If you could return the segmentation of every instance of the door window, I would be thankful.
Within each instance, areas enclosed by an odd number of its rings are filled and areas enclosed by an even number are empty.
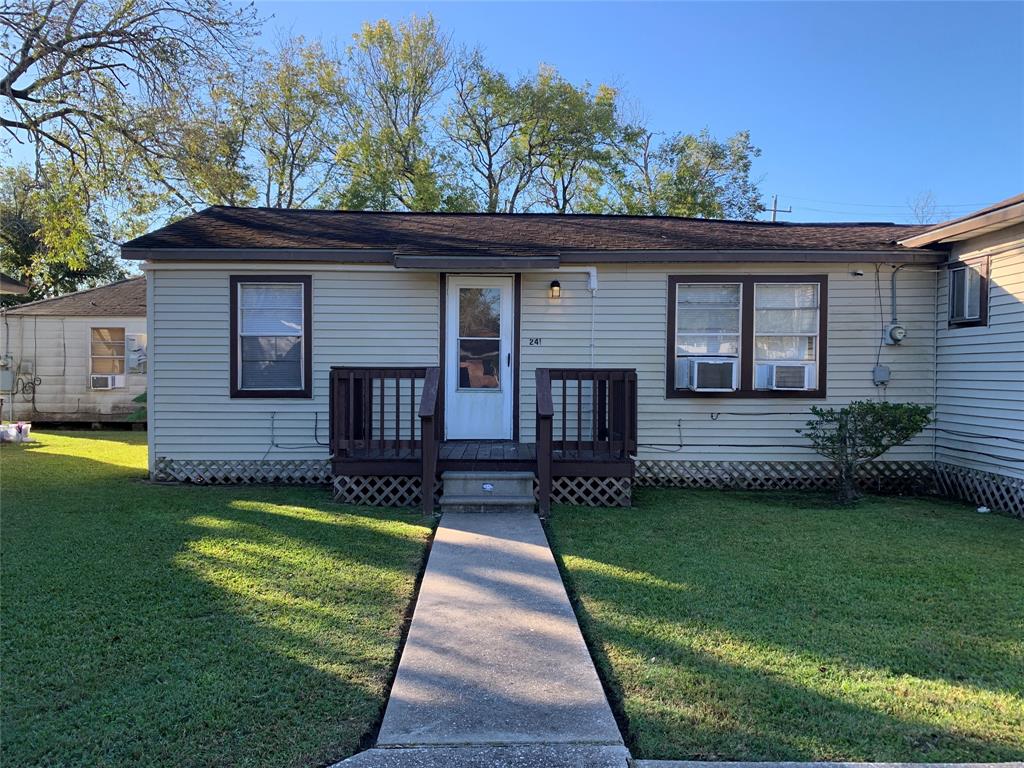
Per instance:
[[[459,291],[459,332],[458,343],[459,365],[459,389],[500,389],[500,341],[501,289],[495,288],[461,287]]]

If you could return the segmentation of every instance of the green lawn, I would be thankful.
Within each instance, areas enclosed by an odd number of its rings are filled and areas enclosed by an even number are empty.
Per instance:
[[[551,539],[579,601],[580,617],[604,675],[626,718],[634,755],[647,758],[937,761],[1024,760],[1024,521],[979,514],[963,505],[933,500],[870,498],[854,509],[835,509],[819,496],[666,490],[638,492],[633,511],[557,508],[550,523]]]
[[[0,699],[3,764],[14,766],[323,766],[354,752],[381,713],[400,632],[430,531],[429,521],[405,511],[369,511],[332,504],[326,489],[160,486],[145,483],[146,447],[143,432],[37,434],[38,445],[0,449],[2,652],[2,693]]]

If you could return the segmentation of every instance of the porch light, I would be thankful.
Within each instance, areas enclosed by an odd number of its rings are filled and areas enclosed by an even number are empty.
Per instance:
[[[549,295],[551,299],[556,299],[560,298],[561,294],[561,287],[559,281],[555,280],[550,283]]]

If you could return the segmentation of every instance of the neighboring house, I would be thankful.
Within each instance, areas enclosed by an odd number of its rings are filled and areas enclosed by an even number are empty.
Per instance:
[[[64,296],[23,304],[0,311],[0,398],[4,399],[0,414],[4,419],[43,422],[121,422],[140,407],[131,400],[146,391],[146,279],[139,277]]]
[[[19,281],[3,273],[0,273],[0,295],[24,295],[29,291],[28,287]]]
[[[935,403],[938,286],[949,254],[943,244],[906,245],[929,227],[885,224],[795,224],[616,216],[375,213],[213,207],[123,245],[122,257],[143,261],[148,278],[150,471],[154,478],[206,482],[333,481],[339,499],[376,503],[411,503],[445,470],[525,469],[537,472],[542,510],[551,499],[585,503],[628,503],[631,484],[801,488],[827,485],[830,470],[799,433],[813,404],[839,406],[859,398]],[[869,483],[930,478],[936,455],[936,431],[929,430],[866,470]],[[1003,506],[1020,511],[1020,488]]]
[[[940,483],[947,492],[982,502],[994,508],[1013,509],[1024,515],[1024,195],[1018,195],[972,214],[936,226],[902,241],[906,247],[940,247],[949,249],[949,263],[941,275],[938,289],[937,368],[935,399],[935,457]]]

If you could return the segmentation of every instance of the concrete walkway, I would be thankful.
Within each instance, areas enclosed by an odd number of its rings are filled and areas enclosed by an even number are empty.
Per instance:
[[[584,641],[539,520],[533,513],[446,513],[438,526],[407,640],[375,748],[344,762],[345,767],[409,765],[626,766],[628,755]]]

